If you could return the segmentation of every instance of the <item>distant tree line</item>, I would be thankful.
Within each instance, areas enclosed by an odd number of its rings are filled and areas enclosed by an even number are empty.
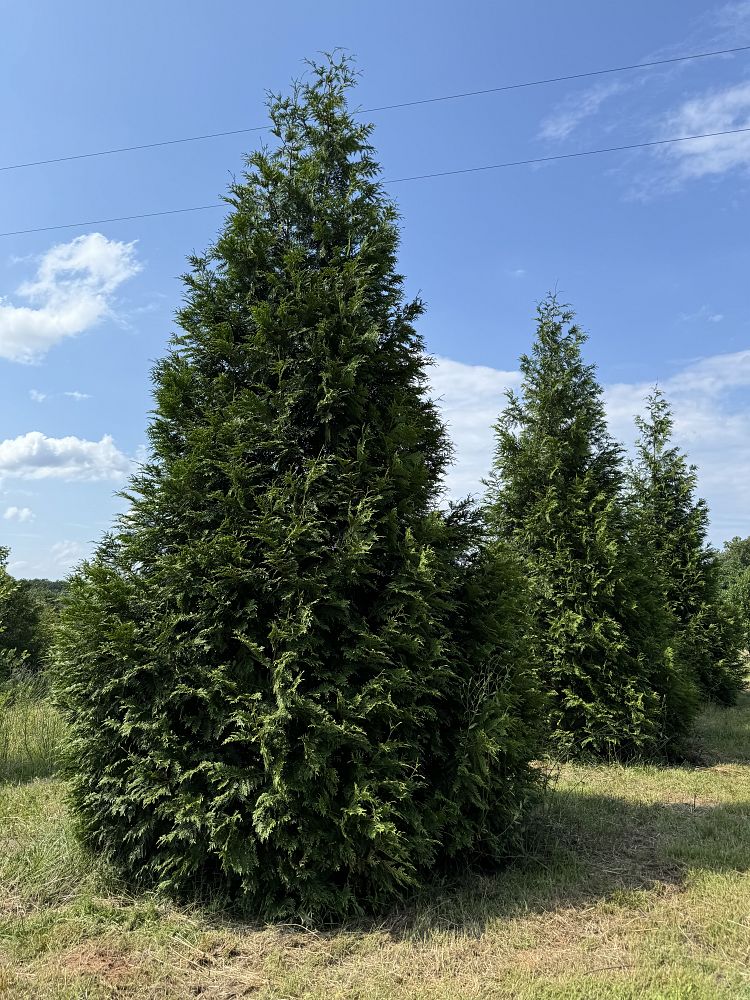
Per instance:
[[[384,909],[437,873],[465,864],[493,865],[519,853],[540,783],[534,760],[545,754],[628,760],[680,757],[700,703],[731,704],[742,684],[740,597],[749,559],[737,544],[720,561],[707,542],[707,506],[696,497],[696,472],[673,443],[670,406],[657,388],[646,401],[633,462],[610,436],[595,367],[582,356],[586,339],[569,308],[550,295],[538,306],[533,347],[521,359],[521,389],[498,402],[497,444],[484,498],[447,504],[442,483],[452,446],[428,390],[428,360],[416,326],[424,304],[406,298],[397,265],[398,212],[383,191],[367,125],[346,104],[355,76],[348,59],[332,59],[269,105],[274,147],[253,154],[228,194],[230,213],[215,244],[191,260],[177,334],[156,369],[150,457],[130,482],[130,509],[69,582],[52,657],[56,698],[70,719],[69,776],[82,836],[131,879],[180,894],[213,889],[262,917],[313,921]],[[25,592],[44,596],[55,615],[57,595],[31,580]]]
[[[746,653],[750,647],[750,537],[746,538],[736,536],[725,544],[719,556],[719,584],[722,595],[741,628],[741,642]]]
[[[48,664],[48,656],[67,585],[65,581],[56,581],[41,579],[17,580],[10,575],[7,568],[9,549],[0,545],[0,682],[43,675]]]

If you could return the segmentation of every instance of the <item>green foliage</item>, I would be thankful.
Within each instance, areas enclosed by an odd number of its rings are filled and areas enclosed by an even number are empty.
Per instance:
[[[673,420],[670,405],[656,387],[647,398],[646,416],[635,418],[639,433],[636,462],[631,466],[630,485],[640,548],[649,555],[667,607],[675,624],[675,646],[681,662],[695,679],[703,698],[726,704],[733,703],[742,685],[742,672],[739,660],[738,632],[720,597],[719,571],[716,553],[707,545],[708,511],[704,500],[696,499],[697,473],[677,447],[671,443]]]
[[[538,308],[537,336],[531,354],[521,357],[522,394],[509,393],[507,405],[496,426],[497,448],[493,473],[489,483],[490,518],[497,536],[509,538],[523,562],[532,590],[544,683],[551,693],[551,726],[555,742],[575,752],[628,757],[668,750],[686,729],[693,710],[693,692],[685,682],[670,646],[670,622],[663,612],[647,565],[632,540],[629,514],[623,500],[622,449],[609,437],[600,387],[593,366],[585,364],[580,351],[586,337],[573,322],[573,313],[550,295]]]
[[[746,653],[750,648],[750,568],[735,579],[727,589],[721,592],[728,614],[734,617],[738,624],[740,631],[739,640]]]
[[[718,562],[720,570],[720,586],[722,590],[728,589],[750,569],[750,538],[743,538],[736,536],[729,541],[725,542],[723,550],[718,554]]]
[[[0,547],[0,682],[40,672],[45,664],[49,641],[49,633],[44,624],[40,605],[26,582],[13,579],[7,571],[8,548]]]
[[[215,245],[190,263],[180,334],[154,372],[156,407],[150,430],[152,456],[131,483],[129,512],[71,584],[58,642],[59,699],[73,727],[69,754],[74,803],[86,839],[131,876],[178,892],[217,884],[256,914],[310,920],[382,908],[422,881],[435,866],[478,856],[492,860],[514,849],[525,802],[533,792],[538,709],[518,569],[502,547],[485,545],[478,516],[467,504],[440,512],[441,478],[451,450],[428,391],[422,342],[414,327],[423,304],[405,301],[396,263],[398,215],[378,184],[369,126],[355,121],[345,103],[352,70],[346,59],[313,68],[312,80],[269,102],[275,148],[250,156],[246,175],[230,189],[231,212]]]
[[[735,537],[724,544],[722,552],[718,554],[719,580],[720,593],[731,615],[737,620],[740,630],[740,639],[746,652],[750,647],[750,538]]]

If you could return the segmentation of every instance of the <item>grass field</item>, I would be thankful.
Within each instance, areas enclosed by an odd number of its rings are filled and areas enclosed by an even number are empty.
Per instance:
[[[60,723],[49,706],[27,703],[0,709],[0,997],[27,998],[230,998],[355,1000],[481,998],[504,1000],[736,1000],[750,997],[750,694],[734,710],[707,710],[698,726],[699,767],[565,766],[547,796],[536,853],[494,878],[482,877],[434,892],[382,922],[317,933],[295,926],[256,927],[237,923],[218,913],[178,908],[154,897],[125,895],[112,876],[76,845],[65,806],[65,785],[53,776]]]

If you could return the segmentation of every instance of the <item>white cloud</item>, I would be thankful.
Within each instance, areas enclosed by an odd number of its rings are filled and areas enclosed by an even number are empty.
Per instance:
[[[77,391],[67,391],[60,394],[66,397],[73,399],[76,402],[80,402],[91,398],[90,394]],[[29,392],[29,396],[32,401],[39,403],[41,403],[50,398],[49,394],[32,388]]]
[[[3,516],[5,520],[15,520],[22,524],[33,520],[35,516],[31,509],[27,507],[9,506],[5,511]]]
[[[739,128],[750,128],[750,81],[723,88],[687,100],[677,109],[666,116],[662,125],[662,136],[692,135],[723,131]],[[731,135],[715,136],[673,144],[658,150],[658,155],[676,169],[676,182],[711,176],[718,176],[730,171],[750,168],[750,132]]]
[[[698,309],[691,313],[682,313],[679,317],[681,321],[690,323],[695,322],[705,322],[718,323],[724,320],[724,314],[717,312],[713,312],[707,305],[703,305]]]
[[[111,241],[98,232],[76,237],[70,243],[54,245],[40,259],[35,279],[21,285],[15,294],[31,305],[16,305],[0,297],[0,357],[17,362],[31,362],[39,360],[58,342],[86,331],[111,314],[114,293],[121,284],[140,270],[135,254],[135,244]]]
[[[743,391],[750,388],[750,350],[710,357],[692,362],[659,384],[674,407],[676,441],[698,467],[700,493],[707,499],[711,513],[713,541],[717,544],[735,534],[750,535],[750,395]],[[493,426],[505,402],[504,389],[519,386],[520,374],[438,358],[431,372],[431,384],[456,447],[456,461],[447,478],[448,491],[455,498],[469,494],[482,495],[482,479],[488,474],[495,446]],[[617,383],[604,388],[611,433],[630,448],[635,438],[634,415],[641,412],[651,383]]]
[[[120,479],[131,469],[131,462],[115,445],[111,436],[105,435],[99,442],[91,441],[72,436],[57,438],[49,437],[38,431],[33,431],[13,439],[7,439],[0,442],[0,478],[42,479],[57,478],[68,480],[93,480]]]
[[[585,120],[597,114],[603,104],[610,98],[620,93],[626,88],[624,84],[617,82],[598,84],[586,91],[577,93],[562,101],[552,113],[542,121],[539,134],[542,139],[557,141],[565,139]]]
[[[448,473],[447,480],[448,491],[455,499],[470,493],[477,495],[483,491],[481,481],[490,471],[494,446],[493,426],[504,403],[506,390],[520,385],[519,372],[508,372],[485,366],[469,365],[439,356],[429,371],[433,397],[438,402],[455,448],[457,460]]]
[[[738,45],[750,39],[750,0],[733,0],[717,10],[713,15],[717,27],[726,33],[722,37],[726,39],[733,45]]]
[[[64,540],[52,545],[50,552],[54,564],[61,570],[70,570],[77,563],[83,559],[86,553],[83,546],[76,541]]]
[[[735,534],[750,535],[750,400],[745,391],[750,385],[750,350],[709,357],[690,364],[659,384],[673,405],[675,421],[675,438],[698,468],[700,490],[710,506],[714,541],[719,542]],[[629,443],[633,440],[632,415],[643,410],[643,398],[651,386],[619,384],[609,387],[606,394],[613,434]]]

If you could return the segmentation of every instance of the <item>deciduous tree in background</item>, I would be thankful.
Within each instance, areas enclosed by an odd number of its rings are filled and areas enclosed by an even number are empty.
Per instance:
[[[8,572],[7,565],[9,550],[5,547],[0,546],[0,681],[27,677],[41,672],[45,665],[50,638],[50,631],[42,619],[42,608],[27,581],[14,579]]]
[[[731,615],[737,620],[740,627],[740,637],[743,647],[742,655],[746,658],[750,649],[750,539],[736,536],[724,544],[723,550],[718,554],[719,574],[719,584],[721,596]]]

